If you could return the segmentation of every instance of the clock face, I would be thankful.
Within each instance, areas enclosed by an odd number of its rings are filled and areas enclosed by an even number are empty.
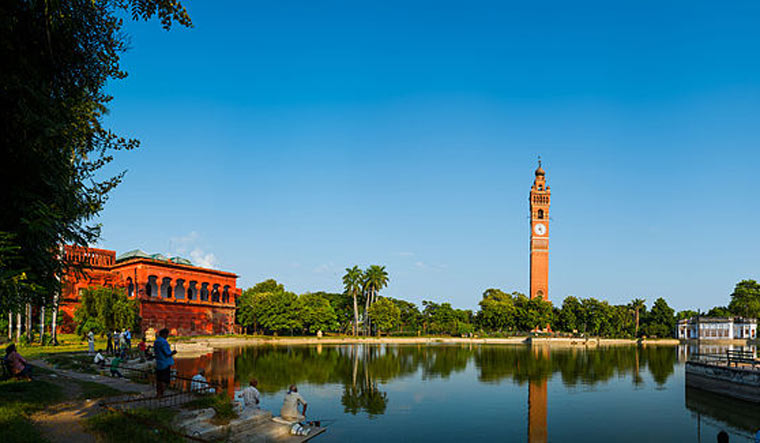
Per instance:
[[[534,230],[535,234],[540,236],[545,234],[546,232],[546,227],[545,225],[541,223],[537,223],[534,227]]]

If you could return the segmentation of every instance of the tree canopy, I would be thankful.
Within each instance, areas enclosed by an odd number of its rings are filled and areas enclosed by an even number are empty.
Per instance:
[[[127,328],[135,328],[139,326],[139,308],[137,300],[129,298],[123,288],[97,287],[84,289],[80,297],[80,303],[74,317],[77,324],[76,332],[82,336],[92,330],[96,333],[102,334],[108,331],[119,330]]]
[[[760,317],[760,284],[754,280],[743,280],[737,284],[731,296],[731,300],[728,307],[731,312],[737,315],[745,317],[756,318]]]
[[[139,145],[137,140],[118,135],[103,125],[108,103],[113,99],[105,91],[107,82],[124,78],[127,74],[120,69],[120,55],[128,46],[120,14],[126,10],[134,20],[158,18],[165,29],[173,25],[192,26],[189,15],[180,2],[163,0],[57,1],[6,0],[0,3],[0,58],[4,61],[0,76],[0,138],[3,148],[0,153],[0,232],[11,234],[4,240],[16,248],[11,260],[4,258],[14,275],[24,274],[29,285],[22,292],[0,283],[0,307],[4,310],[26,303],[45,304],[59,288],[59,279],[68,265],[60,253],[60,245],[70,243],[86,246],[99,238],[100,227],[91,221],[102,210],[110,192],[121,182],[125,172],[109,175],[102,172],[117,151],[134,149]]]

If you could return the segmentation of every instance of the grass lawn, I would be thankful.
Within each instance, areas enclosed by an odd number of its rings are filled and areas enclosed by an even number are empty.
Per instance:
[[[177,411],[166,409],[149,409],[139,408],[131,411],[129,416],[119,412],[106,412],[87,418],[84,425],[87,430],[96,434],[105,442],[114,443],[183,442],[182,438],[172,433],[165,431],[160,425],[168,426]]]
[[[7,380],[0,383],[0,429],[2,429],[2,442],[41,442],[46,441],[29,419],[30,415],[48,405],[62,401],[64,396],[60,387],[49,382],[40,380],[26,381]]]
[[[81,390],[80,399],[93,399],[106,397],[117,396],[125,393],[125,392],[100,383],[90,382],[88,381],[74,380],[79,386]]]
[[[88,350],[88,343],[80,337],[74,334],[59,334],[58,337],[59,346],[43,346],[36,343],[27,345],[23,344],[17,345],[18,351],[26,360],[33,359],[37,359],[47,355],[60,353],[84,351]],[[96,337],[95,344],[95,349],[105,349],[107,341],[106,337]]]

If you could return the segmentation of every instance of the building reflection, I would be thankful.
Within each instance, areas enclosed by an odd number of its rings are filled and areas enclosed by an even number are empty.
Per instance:
[[[746,432],[745,436],[749,441],[760,428],[760,405],[728,397],[715,394],[692,387],[685,387],[685,406],[697,418],[698,428],[697,432],[701,433],[701,423],[708,423],[722,429],[727,426]]]
[[[221,387],[230,397],[234,397],[235,385],[235,352],[214,352],[198,356],[195,358],[179,358],[175,360],[175,366],[177,370],[177,374],[183,377],[190,378],[202,369],[206,371],[206,377],[208,381]]]
[[[546,443],[548,440],[547,417],[547,378],[543,377],[538,379],[531,379],[528,384],[529,395],[528,396],[528,443]],[[531,348],[536,359],[549,359],[549,346],[538,346]]]

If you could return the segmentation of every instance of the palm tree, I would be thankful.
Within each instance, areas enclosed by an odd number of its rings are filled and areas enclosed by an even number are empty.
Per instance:
[[[635,320],[635,337],[638,337],[640,314],[641,310],[645,309],[645,300],[641,299],[633,299],[629,305],[630,309],[634,312]]]
[[[351,295],[353,299],[354,320],[353,331],[353,335],[356,336],[358,332],[358,315],[357,294],[362,288],[363,273],[357,265],[352,268],[346,268],[346,273],[343,277],[343,283],[346,294]]]
[[[376,301],[379,291],[383,288],[387,286],[389,280],[388,273],[385,269],[385,266],[373,265],[364,272],[364,285],[367,291],[367,299],[365,309],[367,314],[370,306]],[[367,333],[371,333],[370,329]]]

